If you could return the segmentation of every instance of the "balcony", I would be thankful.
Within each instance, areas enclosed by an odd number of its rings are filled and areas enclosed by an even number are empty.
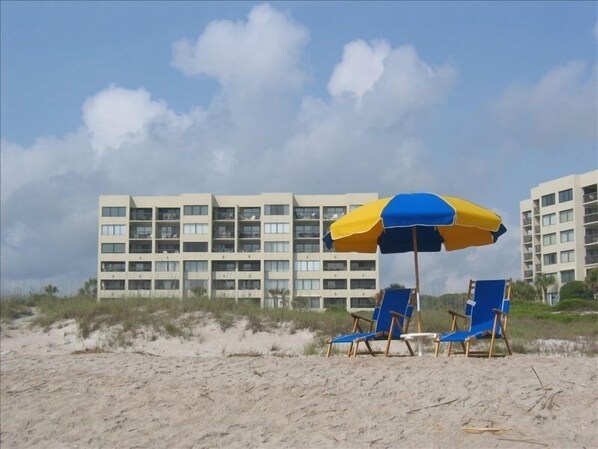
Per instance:
[[[528,270],[524,271],[524,278],[533,278],[533,271],[531,270]]]
[[[598,243],[598,235],[588,235],[584,237],[584,243],[588,245],[590,245]]]
[[[299,232],[295,233],[295,238],[319,238],[320,236],[319,232]]]
[[[158,215],[158,220],[163,221],[179,221],[180,219],[180,211],[167,211],[161,212],[163,211],[159,210]]]
[[[583,203],[593,202],[598,201],[598,193],[596,192],[590,192],[592,193],[587,193],[583,195]]]
[[[523,259],[526,263],[527,262],[531,261],[533,256],[532,253],[528,253],[530,252],[523,254]]]
[[[523,226],[531,226],[532,222],[532,218],[525,218],[521,221],[523,222]]]
[[[150,239],[152,238],[152,234],[150,233],[136,233],[134,232],[129,235],[130,239]]]
[[[584,224],[597,223],[598,223],[598,213],[591,213],[591,214],[584,216]]]
[[[598,264],[598,255],[590,255],[585,257],[585,261],[586,265],[597,264]]]
[[[534,238],[530,235],[526,235],[524,236],[523,237],[523,242],[526,243],[530,243],[532,242],[532,238]]]
[[[240,232],[239,234],[239,238],[244,239],[259,239],[261,235],[260,234],[259,232]]]

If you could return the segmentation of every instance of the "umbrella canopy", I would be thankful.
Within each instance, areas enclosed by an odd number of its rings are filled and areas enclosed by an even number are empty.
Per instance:
[[[448,251],[492,244],[506,231],[500,216],[490,210],[458,197],[428,193],[404,193],[370,202],[352,211],[333,223],[323,240],[328,249],[333,249],[337,252],[351,252],[374,253],[379,249],[382,254],[395,253],[414,252],[416,281],[419,312],[419,273],[417,252],[439,252],[443,247]],[[418,317],[418,331],[422,327]]]

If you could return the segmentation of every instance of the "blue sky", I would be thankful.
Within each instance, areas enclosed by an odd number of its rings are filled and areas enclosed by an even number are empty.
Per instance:
[[[461,195],[493,209],[502,215],[510,231],[496,246],[448,254],[424,255],[422,289],[433,293],[464,290],[466,278],[482,276],[519,276],[518,204],[538,182],[597,168],[596,113],[597,6],[589,2],[1,2],[1,20],[2,290],[30,290],[50,281],[64,290],[73,290],[96,273],[97,195],[105,193],[160,194],[208,191],[221,194],[290,191],[308,193],[378,192],[383,195],[411,189]],[[404,256],[383,256],[383,282],[411,282],[411,258]]]

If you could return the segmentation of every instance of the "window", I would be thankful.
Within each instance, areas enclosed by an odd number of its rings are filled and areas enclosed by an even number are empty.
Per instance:
[[[320,297],[314,296],[294,296],[294,308],[300,308],[319,309],[321,300]]]
[[[300,253],[316,253],[320,251],[320,244],[318,243],[298,243],[294,245],[295,251],[295,252]]]
[[[351,261],[350,266],[350,270],[353,271],[375,271],[376,267],[376,262],[374,261],[369,261],[365,260],[367,261]]]
[[[141,221],[152,220],[152,208],[131,208],[130,210],[130,214],[131,220],[136,220]]]
[[[260,280],[239,280],[239,290],[258,290],[262,287],[259,286],[261,285]]]
[[[345,261],[324,261],[323,266],[323,270],[326,271],[346,271],[347,267],[347,262]]]
[[[319,211],[319,207],[294,207],[294,214],[295,218],[300,219],[319,219],[320,215]]]
[[[556,243],[556,233],[551,233],[543,236],[543,246],[555,245]]]
[[[295,261],[294,266],[294,270],[297,271],[320,271],[320,261]]]
[[[212,283],[212,288],[215,290],[235,290],[235,281],[233,280],[213,280]]]
[[[375,279],[352,279],[350,282],[350,288],[353,289],[375,289],[376,287],[376,283]]]
[[[238,270],[242,272],[260,271],[261,269],[261,265],[260,261],[239,261],[238,264]]]
[[[242,207],[239,212],[239,216],[240,220],[256,220],[260,218],[261,212],[260,208],[258,207]]]
[[[155,271],[158,272],[178,272],[179,270],[179,262],[177,261],[159,261],[155,262]]]
[[[180,229],[178,226],[163,225],[158,227],[157,234],[160,239],[172,239],[177,238],[179,237]]]
[[[158,220],[179,220],[180,218],[180,208],[159,208],[158,211]]]
[[[550,213],[552,214],[547,214],[542,216],[542,226],[548,226],[556,224],[556,214],[554,213]]]
[[[124,207],[102,207],[102,217],[125,217],[126,215],[126,208]]]
[[[289,242],[265,242],[264,245],[264,251],[267,252],[282,252],[286,253],[289,252]]]
[[[152,228],[151,224],[149,225],[138,225],[132,226],[131,231],[130,237],[134,239],[151,238],[152,234]]]
[[[129,262],[129,271],[132,272],[151,272],[152,270],[152,262]]]
[[[557,262],[557,253],[548,253],[550,254],[545,254],[543,257],[543,264],[545,265],[549,265],[556,264]]]
[[[209,230],[208,224],[184,224],[183,227],[183,233],[186,234],[208,234],[208,230]]]
[[[351,299],[350,297],[350,302],[351,308],[372,308],[375,306],[375,302],[374,298],[370,297],[352,297]]]
[[[215,219],[220,220],[233,220],[235,217],[235,208],[231,207],[217,207],[219,208],[215,208]]]
[[[101,287],[100,285],[101,290],[124,290],[125,288],[125,280],[102,280],[101,283]]]
[[[239,244],[239,251],[242,252],[259,252],[260,250],[260,243],[258,242],[250,243],[244,242]]]
[[[184,271],[187,272],[207,272],[208,270],[208,262],[206,261],[185,261],[184,264]]]
[[[553,193],[554,194],[550,194],[542,196],[541,200],[542,204],[542,207],[550,206],[555,204],[555,194]]]
[[[101,271],[104,272],[124,272],[125,270],[125,262],[102,262],[101,265]]]
[[[158,290],[178,290],[179,288],[179,280],[157,280],[159,279],[155,280],[155,289]]]
[[[101,228],[101,234],[104,235],[126,235],[126,225],[102,225]]]
[[[148,243],[132,242],[131,244],[130,242],[129,252],[132,254],[147,254],[152,252],[152,243]]]
[[[270,279],[265,281],[265,288],[268,293],[271,290],[287,290],[288,288],[288,282],[290,282],[286,279]]]
[[[319,233],[319,225],[296,225],[295,228],[295,238],[319,238],[320,234]]]
[[[324,300],[324,308],[335,307],[333,306],[346,308],[346,298],[329,297],[325,297]]]
[[[290,230],[290,228],[289,223],[265,223],[264,228],[264,233],[267,234],[288,234]]]
[[[129,280],[128,283],[128,289],[131,290],[151,290],[151,280]]]
[[[559,203],[561,203],[574,200],[573,199],[573,191],[570,187],[570,189],[559,191]]]
[[[217,272],[232,272],[236,271],[236,263],[233,261],[216,261],[212,262],[212,271]]]
[[[346,279],[325,279],[324,282],[324,289],[346,289],[347,287],[347,283]]]
[[[202,216],[208,215],[208,206],[206,205],[186,205],[188,206],[184,206],[184,215],[204,215]]]
[[[320,280],[318,279],[296,279],[295,278],[294,285],[295,290],[319,290],[320,288]]]
[[[202,291],[203,293],[207,292],[208,286],[208,280],[188,279],[184,281],[184,286],[185,290],[191,290],[198,289]]]
[[[561,231],[560,236],[560,242],[562,243],[573,242],[574,240],[574,230],[573,229],[569,230]]]
[[[183,252],[187,253],[192,252],[207,252],[208,250],[208,243],[206,242],[184,242],[183,245]]]
[[[125,244],[123,243],[103,243],[101,247],[101,252],[104,253],[125,253]]]
[[[289,206],[287,205],[265,205],[264,208],[264,214],[267,215],[274,216],[278,216],[289,215]]]
[[[156,252],[159,253],[179,253],[180,251],[180,245],[177,241],[176,243],[158,243],[157,245]]]
[[[560,252],[560,262],[563,263],[575,262],[575,257],[574,250],[569,250],[565,251]]]
[[[559,213],[559,217],[560,223],[571,222],[574,218],[573,209],[569,209],[562,211]]]
[[[344,207],[324,207],[324,219],[330,219],[334,220],[342,217],[346,212],[346,208]]]
[[[258,224],[256,225],[242,225],[240,231],[240,235],[238,235],[242,238],[259,238],[260,236],[260,225]]]
[[[281,260],[272,260],[268,261],[265,261],[265,271],[268,272],[288,272],[289,270],[289,261]]]
[[[575,271],[573,270],[565,270],[567,271],[562,271],[560,272],[561,278],[561,284],[567,283],[575,280]]]

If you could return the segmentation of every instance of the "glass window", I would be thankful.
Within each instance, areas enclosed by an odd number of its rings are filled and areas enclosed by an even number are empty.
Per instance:
[[[560,262],[563,263],[573,262],[575,261],[575,257],[574,250],[568,250],[566,251],[562,251],[560,254]]]
[[[289,223],[265,223],[264,226],[264,233],[267,234],[288,234],[290,231],[290,227]]]
[[[295,290],[319,290],[320,288],[320,280],[318,279],[296,279],[295,278],[294,285]]]
[[[100,284],[101,291],[102,290],[124,290],[125,288],[125,280],[102,280]]]
[[[123,243],[103,243],[101,247],[102,254],[103,253],[125,253],[125,244]]]
[[[371,308],[375,307],[375,301],[373,297],[351,297],[350,300],[351,308]]]
[[[555,194],[553,193],[554,194],[550,194],[542,196],[541,200],[542,204],[542,207],[550,206],[555,204]]]
[[[208,281],[206,280],[192,279],[188,279],[184,281],[184,287],[186,291],[198,289],[199,290],[203,293],[207,292],[208,286]]]
[[[156,279],[155,282],[155,289],[158,290],[178,290],[179,288],[179,280],[170,279],[166,280],[160,280]]]
[[[573,209],[566,209],[568,210],[560,211],[559,216],[560,223],[571,222],[574,218]]]
[[[274,253],[281,252],[285,253],[289,252],[290,245],[289,242],[265,242],[264,245],[264,251],[267,252],[276,252]]]
[[[148,254],[152,252],[152,243],[143,243],[135,241],[133,241],[132,243],[131,241],[129,248],[129,252],[132,254],[137,254],[141,253],[144,254]]]
[[[260,236],[260,225],[258,224],[253,224],[249,225],[242,225],[240,230],[240,234],[239,237],[242,238],[259,238]]]
[[[207,272],[208,270],[208,262],[206,261],[185,261],[184,264],[184,271],[187,272]]]
[[[158,211],[158,220],[179,220],[180,218],[180,208],[159,208]]]
[[[569,230],[561,231],[560,235],[560,239],[561,243],[573,242],[574,240],[574,230],[573,229]]]
[[[208,206],[206,205],[188,205],[184,206],[184,215],[208,215]]]
[[[295,252],[300,253],[315,253],[320,252],[320,244],[318,243],[298,243],[294,245],[295,251]]]
[[[102,217],[126,217],[126,207],[102,207]]]
[[[320,262],[318,261],[295,261],[294,266],[295,271],[320,271]]]
[[[324,289],[346,289],[347,287],[347,280],[345,279],[325,279],[324,282]]]
[[[104,235],[126,235],[126,225],[102,225],[101,228],[101,234]]]
[[[239,216],[240,220],[255,220],[259,219],[261,215],[261,211],[259,207],[241,207],[239,211]]]
[[[213,280],[212,283],[212,288],[215,290],[235,290],[235,280]]]
[[[260,271],[261,269],[261,265],[260,261],[239,261],[238,264],[238,270],[243,272]]]
[[[265,288],[268,293],[271,290],[287,290],[289,281],[286,279],[269,279],[265,281]]]
[[[272,260],[268,261],[265,261],[265,271],[268,272],[288,272],[289,270],[289,261],[283,260]]]
[[[564,190],[559,192],[559,203],[561,203],[574,200],[573,199],[573,191],[570,187],[570,189]]]
[[[151,238],[152,234],[152,228],[151,224],[149,225],[133,225],[131,229],[130,236],[131,238],[136,239]]]
[[[212,270],[215,272],[232,272],[236,271],[236,263],[233,261],[216,261],[212,262]]]
[[[179,262],[177,261],[159,261],[155,262],[155,271],[158,272],[178,272],[179,270]]]
[[[566,271],[561,271],[561,284],[567,283],[575,280],[575,274],[574,270],[564,270]]]
[[[366,260],[362,261],[351,261],[350,264],[350,270],[353,271],[375,271],[376,267],[376,262],[374,261],[369,260]]]
[[[320,238],[319,229],[319,225],[295,225],[295,238]]]
[[[376,287],[376,283],[375,279],[352,279],[350,282],[350,288],[353,289],[375,289]]]
[[[128,283],[128,289],[131,290],[151,290],[151,280],[129,280]]]
[[[333,306],[346,308],[346,298],[329,297],[325,297],[323,303],[324,301],[324,308],[334,307]]]
[[[239,280],[239,290],[258,290],[261,288],[261,284],[260,280]]]
[[[347,267],[347,262],[345,261],[324,261],[323,266],[323,270],[326,271],[346,271]]]
[[[209,229],[208,224],[184,224],[183,227],[183,233],[186,234],[208,234]]]
[[[295,218],[300,219],[319,219],[320,215],[319,211],[319,207],[294,207],[294,214]]]
[[[548,226],[556,224],[556,214],[554,213],[550,213],[552,214],[547,214],[542,216],[542,226]]]
[[[555,245],[556,243],[556,233],[551,233],[543,236],[543,244],[544,246]]]
[[[281,204],[283,205],[265,205],[264,208],[264,214],[273,216],[276,215],[278,216],[289,215],[289,206],[285,204]]]
[[[324,207],[324,219],[336,220],[337,219],[341,218],[346,212],[346,208],[344,207]]]
[[[543,264],[545,265],[549,265],[556,264],[557,262],[557,253],[548,253],[550,254],[545,254],[543,257]]]
[[[217,220],[233,220],[235,217],[235,208],[233,207],[217,207],[214,212]]]
[[[141,221],[152,220],[152,208],[131,208],[130,211],[131,220],[137,220]]]
[[[151,272],[152,270],[152,262],[129,262],[129,271],[132,272]]]
[[[183,252],[207,252],[208,250],[208,243],[206,242],[184,242],[183,245]]]
[[[102,262],[101,265],[101,271],[104,272],[124,272],[125,270],[125,262]]]

